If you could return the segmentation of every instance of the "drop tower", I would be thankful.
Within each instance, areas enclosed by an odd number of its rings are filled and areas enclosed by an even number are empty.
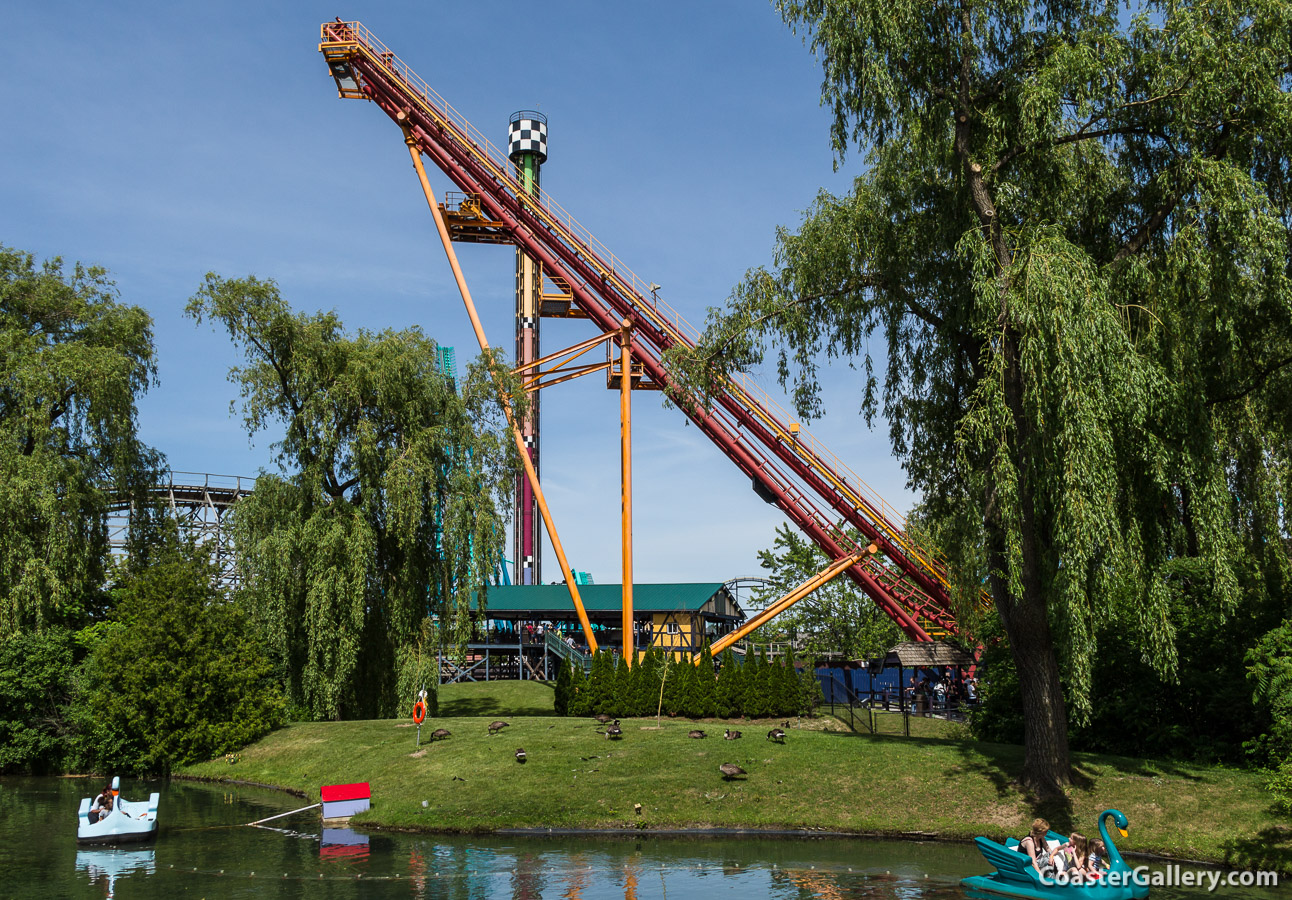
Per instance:
[[[515,361],[519,368],[540,359],[540,327],[543,281],[541,266],[518,246],[515,253]],[[524,474],[517,477],[513,520],[514,536],[513,541],[514,583],[520,585],[541,584],[541,520],[533,490]],[[521,185],[528,194],[538,196],[541,165],[547,160],[547,118],[539,112],[524,109],[510,116],[508,136],[508,152]],[[540,467],[540,391],[534,391],[530,396],[530,413],[520,424],[525,447],[537,473]]]

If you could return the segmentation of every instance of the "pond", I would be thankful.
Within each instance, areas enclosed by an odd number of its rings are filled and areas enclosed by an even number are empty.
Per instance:
[[[287,794],[253,787],[123,780],[123,795],[134,800],[159,790],[161,831],[156,842],[117,849],[77,849],[74,818],[80,797],[96,793],[99,782],[73,778],[0,778],[0,896],[17,898],[86,897],[148,898],[185,896],[209,898],[427,898],[431,900],[610,900],[718,900],[722,898],[902,898],[964,898],[958,879],[987,870],[972,845],[831,838],[664,835],[433,836],[321,828],[315,809],[255,828],[242,824],[305,804]],[[1207,892],[1155,888],[1151,896],[1160,900],[1193,900]],[[1289,895],[1285,890],[1241,889],[1241,896],[1257,900]]]

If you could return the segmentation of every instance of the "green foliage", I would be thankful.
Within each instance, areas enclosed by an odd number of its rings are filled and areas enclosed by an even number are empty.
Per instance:
[[[719,718],[735,718],[741,714],[743,699],[741,677],[741,668],[736,664],[733,651],[729,648],[722,652],[715,688],[716,698],[716,711]]]
[[[642,717],[655,715],[658,708],[659,691],[665,663],[662,651],[657,648],[652,648],[643,655],[633,670],[632,690],[634,699],[632,715]]]
[[[747,655],[744,665],[744,684],[742,710],[744,715],[753,718],[768,715],[770,710],[769,681],[770,668],[763,650],[760,648]]]
[[[900,629],[845,576],[839,576],[757,630],[752,640],[773,642],[791,641],[806,654],[841,653],[851,658],[865,658],[884,655],[893,645],[903,639]],[[773,547],[759,551],[760,566],[767,571],[767,586],[755,590],[755,603],[766,604],[786,594],[828,566],[831,561],[817,546],[785,523],[777,527]]]
[[[855,143],[866,154],[866,168],[846,197],[819,195],[798,231],[779,231],[774,268],[751,270],[694,351],[674,354],[694,390],[705,394],[727,371],[753,366],[771,351],[802,416],[820,413],[819,368],[838,356],[860,358],[867,374],[861,406],[869,419],[882,410],[912,486],[923,493],[923,517],[951,564],[963,622],[971,624],[986,584],[1020,670],[1029,751],[1024,781],[1042,794],[1056,793],[1067,780],[1066,722],[1088,723],[1101,634],[1133,645],[1166,681],[1177,674],[1176,626],[1168,615],[1179,561],[1188,558],[1216,608],[1233,610],[1244,568],[1286,584],[1289,423],[1284,400],[1292,386],[1292,182],[1291,7],[1284,2],[1143,4],[1124,14],[1114,2],[981,3],[956,11],[918,0],[777,0],[785,22],[802,31],[824,68],[823,102],[835,115],[830,137],[839,158]],[[886,345],[882,386],[868,351]]]
[[[56,257],[37,268],[31,255],[0,246],[0,485],[0,637],[59,624],[76,628],[101,605],[108,545],[105,517],[111,496],[134,496],[139,504],[139,515],[132,517],[132,541],[137,545],[149,526],[144,488],[154,482],[161,458],[137,441],[137,401],[156,378],[151,318],[141,308],[122,304],[104,269],[78,265],[68,273]]]
[[[799,682],[799,677],[794,665],[794,660],[792,656],[787,654],[777,668],[776,687],[777,707],[786,714],[796,714],[800,711]]]
[[[575,667],[571,666],[570,698],[568,710],[568,715],[579,717],[593,714],[591,693],[588,678],[582,666]]]
[[[697,669],[697,685],[695,707],[697,717],[707,718],[717,716],[717,675],[710,647],[706,641],[702,651],[701,660]]]
[[[398,700],[397,716],[411,715],[412,708],[422,691],[426,692],[427,717],[438,716],[439,708],[435,668],[437,664],[436,655],[435,629],[431,619],[425,619],[422,624],[417,643],[404,644],[397,650],[397,681],[396,696]]]
[[[803,715],[813,715],[818,707],[823,703],[824,697],[820,682],[811,666],[805,666],[802,672],[798,676],[798,706],[795,713]]]
[[[563,658],[559,666],[554,688],[554,710],[557,716],[569,716],[572,684],[572,667],[568,658]]]
[[[269,664],[241,609],[225,600],[214,587],[214,569],[208,559],[191,548],[172,547],[160,553],[149,566],[128,571],[116,590],[111,627],[96,629],[75,714],[86,761],[100,771],[167,772],[171,767],[200,761],[243,747],[284,723],[284,705]]]
[[[617,717],[626,717],[634,714],[635,707],[630,670],[624,657],[620,655],[615,666],[610,697],[610,707],[609,712]]]
[[[668,665],[668,674],[664,684],[663,703],[663,710],[666,715],[677,716],[683,714],[687,680],[687,664],[685,658],[670,658]]]
[[[1206,602],[1204,578],[1191,585],[1179,583],[1168,601],[1169,616],[1177,631],[1176,644],[1183,663],[1173,679],[1161,676],[1132,643],[1117,640],[1117,624],[1098,635],[1101,650],[1092,670],[1092,717],[1088,723],[1071,729],[1073,749],[1153,758],[1241,764],[1245,761],[1244,743],[1256,750],[1258,762],[1268,762],[1274,745],[1261,735],[1271,727],[1271,713],[1280,707],[1277,693],[1253,700],[1244,657],[1234,648],[1254,645],[1270,628],[1273,606],[1262,591],[1250,588],[1246,581],[1237,605],[1225,614]],[[980,671],[981,708],[973,717],[973,733],[980,739],[1004,743],[1021,743],[1023,730],[1019,679],[1007,645],[988,631]]]
[[[1266,788],[1275,795],[1275,807],[1276,811],[1288,816],[1292,816],[1292,758],[1288,758],[1281,763],[1278,768],[1271,773],[1266,783]]]
[[[1292,618],[1270,631],[1246,654],[1247,672],[1254,689],[1254,702],[1269,711],[1271,722],[1268,732],[1256,745],[1257,752],[1272,764],[1282,764],[1282,775],[1287,785],[1292,786],[1292,778],[1287,771],[1292,764]]]
[[[73,696],[78,652],[72,633],[63,628],[51,627],[37,633],[14,634],[0,640],[0,772],[57,773],[67,768],[69,749],[66,710]]]
[[[615,666],[613,654],[606,650],[600,649],[593,655],[593,661],[588,677],[587,692],[589,714],[601,713],[612,715],[611,708],[614,702],[614,680]]]
[[[706,645],[699,666],[687,658],[673,659],[658,648],[653,648],[630,670],[609,652],[598,651],[586,684],[581,684],[579,670],[572,670],[566,715],[575,716],[603,713],[617,717],[654,716],[661,707],[662,687],[662,713],[671,717],[718,718],[783,716],[798,714],[803,703],[797,678],[791,665],[788,670],[780,664],[757,663],[753,658],[740,667],[727,650],[723,658],[727,687],[723,687],[723,675],[715,673],[712,657]],[[718,698],[731,697],[725,706]],[[561,681],[558,675],[558,699]]]
[[[1024,734],[1023,712],[1018,674],[1008,647],[1001,639],[987,641],[980,662],[978,689],[979,707],[970,715],[970,727],[975,738],[993,743],[1022,744]]]
[[[398,682],[398,658],[417,642],[421,622],[437,616],[447,645],[463,646],[471,629],[471,604],[478,590],[484,607],[486,580],[500,560],[505,508],[518,462],[489,376],[492,359],[473,364],[459,387],[436,370],[435,344],[416,330],[346,333],[334,313],[294,314],[271,281],[222,279],[212,273],[187,306],[191,317],[219,321],[246,354],[247,365],[233,369],[230,378],[240,385],[245,426],[252,434],[281,424],[286,430],[275,446],[283,476],[262,474],[253,495],[240,503],[234,523],[248,599],[291,700],[323,718],[390,716],[406,702]]]

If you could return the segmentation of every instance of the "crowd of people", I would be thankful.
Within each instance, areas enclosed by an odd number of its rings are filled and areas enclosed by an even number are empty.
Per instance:
[[[873,694],[874,701],[881,702],[884,709],[890,709],[897,704],[899,689],[901,693],[902,708],[912,710],[918,715],[935,711],[952,713],[976,704],[978,697],[978,685],[976,677],[966,675],[950,667],[946,668],[914,669],[905,687],[896,688],[887,685]]]
[[[933,669],[919,669],[912,674],[906,689],[907,698],[914,709],[954,711],[977,701],[977,682],[974,676],[962,676],[950,667]]]

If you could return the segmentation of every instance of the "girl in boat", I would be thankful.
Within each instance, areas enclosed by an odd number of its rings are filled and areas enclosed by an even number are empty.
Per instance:
[[[1069,880],[1076,882],[1087,881],[1089,861],[1089,843],[1087,838],[1079,833],[1073,832],[1070,836],[1068,842],[1057,849],[1050,856],[1051,860],[1057,868],[1068,876]]]
[[[1086,872],[1088,879],[1096,881],[1104,877],[1107,863],[1107,854],[1106,847],[1103,841],[1099,839],[1093,839],[1090,843],[1090,852]]]

